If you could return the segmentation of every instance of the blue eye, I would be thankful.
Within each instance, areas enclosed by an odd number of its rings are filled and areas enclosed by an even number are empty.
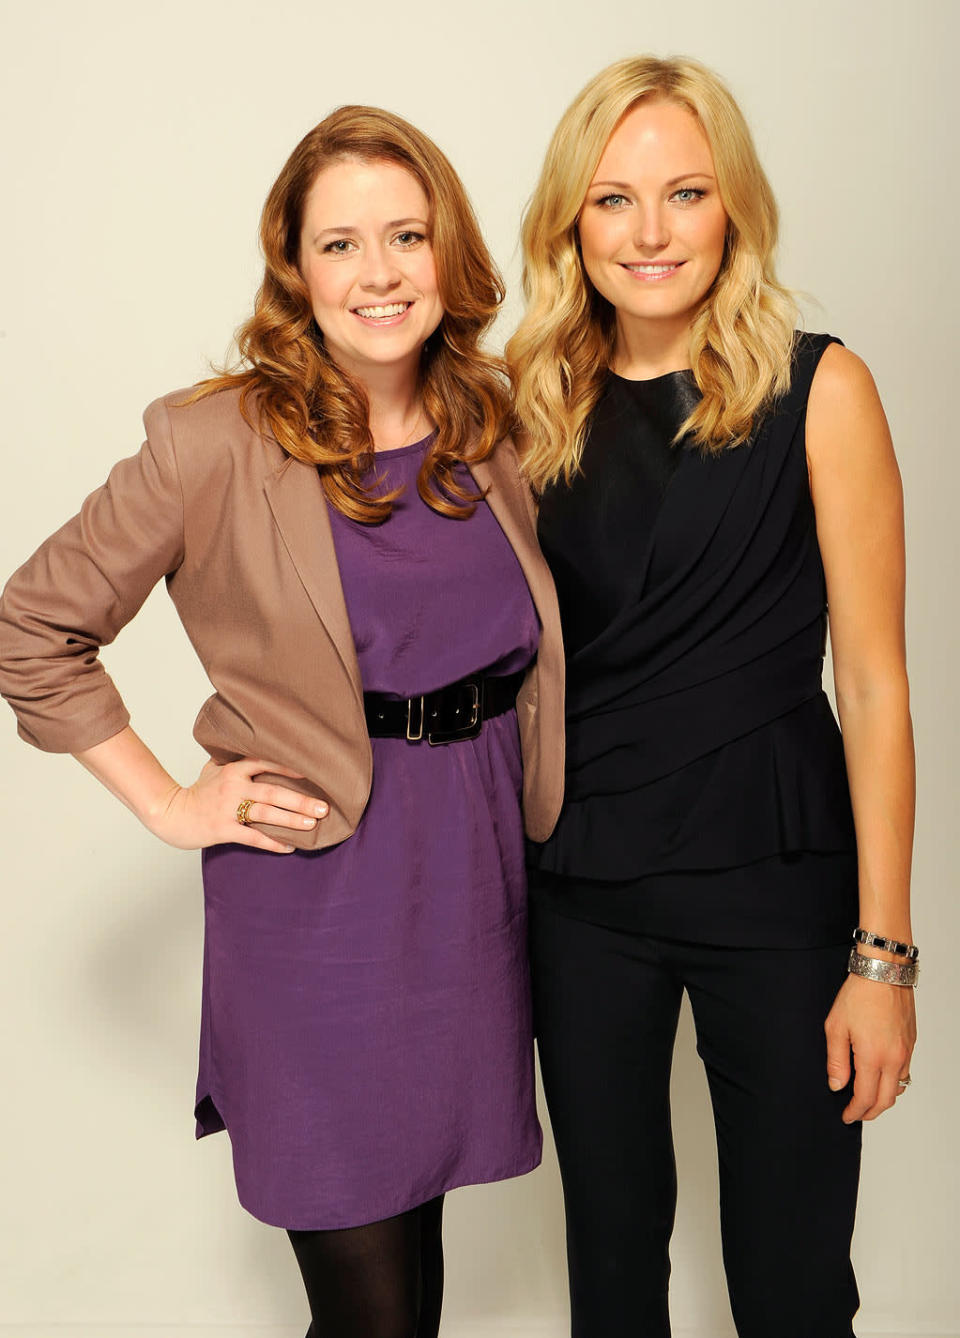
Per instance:
[[[609,208],[616,208],[623,204],[627,203],[626,197],[621,194],[616,193],[612,193],[600,197],[596,202],[599,206]]]
[[[705,197],[706,193],[705,189],[690,187],[682,188],[674,192],[673,199],[682,204],[691,203]]]

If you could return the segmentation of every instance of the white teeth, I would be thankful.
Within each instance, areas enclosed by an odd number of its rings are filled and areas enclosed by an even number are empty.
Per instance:
[[[402,314],[411,303],[403,302],[388,305],[363,307],[355,309],[357,314],[363,317],[373,319],[392,317]]]
[[[648,264],[634,264],[627,267],[637,272],[654,275],[668,273],[678,268],[677,264],[660,265]]]

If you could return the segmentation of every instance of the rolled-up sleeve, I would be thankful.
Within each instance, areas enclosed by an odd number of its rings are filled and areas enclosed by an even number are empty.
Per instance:
[[[11,578],[0,597],[0,692],[17,714],[20,737],[47,752],[77,752],[96,745],[122,730],[130,719],[121,697],[99,659],[99,652],[138,611],[157,581],[175,571],[183,560],[183,501],[167,406],[162,399],[149,406],[143,417],[148,439],[138,454],[115,465],[106,482],[86,499],[79,513],[48,539]]]

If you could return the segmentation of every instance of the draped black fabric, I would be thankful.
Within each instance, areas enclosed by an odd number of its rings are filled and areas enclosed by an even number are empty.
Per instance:
[[[570,486],[558,482],[540,500],[539,537],[556,579],[568,656],[566,803],[551,841],[531,848],[532,863],[556,874],[620,880],[673,869],[722,869],[786,851],[853,851],[855,843],[839,729],[820,687],[826,619],[826,588],[808,479],[804,441],[805,410],[814,370],[831,336],[797,334],[790,388],[743,447],[708,456],[688,444],[669,445],[698,392],[688,372],[636,383],[611,375],[592,421],[580,472]]]

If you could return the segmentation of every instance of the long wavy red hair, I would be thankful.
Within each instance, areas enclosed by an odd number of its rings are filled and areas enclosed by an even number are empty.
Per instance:
[[[418,476],[418,493],[437,513],[464,518],[472,512],[477,494],[460,485],[454,471],[459,462],[482,460],[511,428],[512,415],[503,362],[480,347],[504,297],[503,281],[486,247],[464,186],[444,155],[428,137],[395,114],[368,106],[344,106],[334,111],[304,137],[292,153],[268,195],[261,218],[260,241],[266,267],[251,316],[237,331],[238,365],[200,383],[190,400],[232,388],[241,390],[241,409],[249,417],[254,407],[260,422],[291,456],[316,464],[328,499],[343,515],[372,524],[388,518],[395,495],[370,492],[361,481],[374,462],[365,388],[329,358],[314,320],[308,292],[298,266],[303,207],[309,190],[322,170],[338,160],[387,161],[409,170],[425,192],[430,210],[430,234],[444,316],[424,347],[421,363],[421,391],[424,407],[437,429]]]

